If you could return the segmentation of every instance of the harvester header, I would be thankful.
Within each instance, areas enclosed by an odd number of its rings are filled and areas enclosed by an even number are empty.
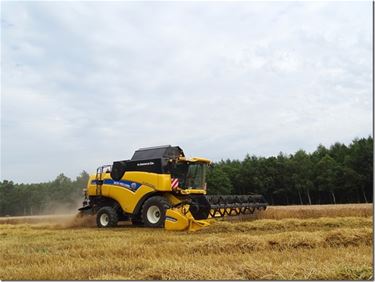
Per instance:
[[[259,195],[238,195],[206,196],[206,175],[210,160],[203,158],[186,158],[184,152],[179,146],[162,146],[137,149],[130,160],[114,161],[112,165],[105,165],[98,168],[96,174],[90,176],[84,198],[83,207],[79,209],[82,213],[96,214],[97,227],[112,227],[117,225],[118,221],[131,220],[134,225],[141,225],[149,227],[164,227],[169,230],[195,230],[209,224],[209,220],[217,217],[232,216],[243,214],[250,214],[266,208],[267,204],[263,196]]]

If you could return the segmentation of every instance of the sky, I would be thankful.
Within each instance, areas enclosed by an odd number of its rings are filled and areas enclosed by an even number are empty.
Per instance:
[[[215,161],[223,159],[243,159],[246,155],[271,156],[283,152],[290,155],[300,149],[312,153],[320,143],[327,147],[336,142],[348,144],[355,138],[368,137],[372,132],[372,2],[94,2],[39,2],[25,1],[17,2],[1,1],[1,180],[30,183],[53,180],[60,172],[74,179],[83,170],[93,173],[98,166],[118,160],[130,159],[136,148],[169,144],[181,146],[187,156],[205,157]]]

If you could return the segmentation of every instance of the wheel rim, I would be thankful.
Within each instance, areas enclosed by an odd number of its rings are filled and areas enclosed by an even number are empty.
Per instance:
[[[147,211],[147,218],[149,222],[153,224],[157,223],[160,219],[161,215],[161,211],[160,211],[159,207],[155,206],[150,206],[148,210]]]
[[[109,216],[105,213],[103,213],[100,217],[100,222],[102,226],[107,226],[109,222]]]

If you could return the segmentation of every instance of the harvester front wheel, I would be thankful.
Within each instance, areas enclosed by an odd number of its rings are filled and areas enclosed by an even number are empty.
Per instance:
[[[154,196],[145,201],[145,202],[142,207],[142,212],[141,212],[143,224],[147,227],[164,227],[164,225],[166,217],[166,210],[171,207],[169,203],[164,197],[160,196]]]
[[[106,206],[101,208],[100,208],[98,212],[97,211],[96,222],[98,227],[101,228],[112,227],[117,226],[118,220],[118,216],[116,212],[112,207]]]

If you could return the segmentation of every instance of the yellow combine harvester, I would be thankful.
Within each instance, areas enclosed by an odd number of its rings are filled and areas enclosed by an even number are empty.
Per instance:
[[[187,159],[179,146],[163,146],[138,149],[130,160],[116,161],[112,164],[99,167],[95,175],[90,176],[84,198],[83,207],[79,209],[82,213],[96,214],[97,227],[115,227],[119,221],[131,220],[134,225],[141,225],[149,227],[164,227],[168,230],[196,230],[209,224],[209,219],[219,217],[253,213],[256,209],[261,210],[266,208],[267,204],[262,195],[249,195],[211,196],[206,195],[206,183],[205,179],[207,168],[211,162],[204,158],[195,158]]]

